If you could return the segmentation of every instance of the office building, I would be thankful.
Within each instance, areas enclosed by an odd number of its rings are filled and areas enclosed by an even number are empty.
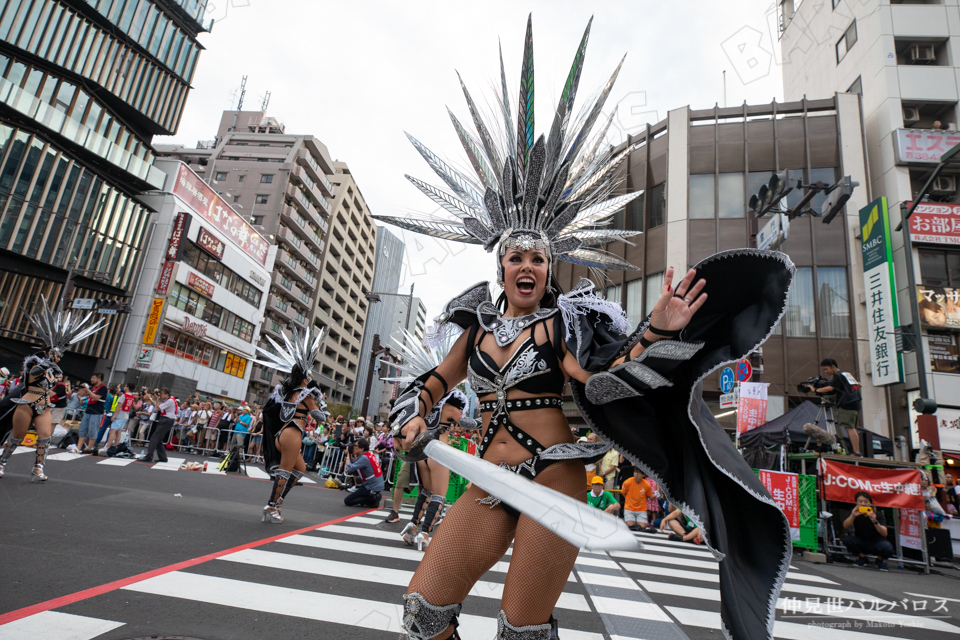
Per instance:
[[[38,342],[27,318],[43,296],[57,304],[70,300],[104,299],[114,302],[128,301],[140,270],[144,248],[149,242],[150,209],[135,198],[142,192],[163,187],[164,174],[153,166],[152,137],[176,133],[200,51],[197,35],[210,27],[204,23],[205,4],[196,0],[10,0],[0,4],[0,297],[0,359],[10,366],[35,350]],[[86,377],[95,370],[109,371],[127,316],[123,313],[109,316],[105,330],[74,346],[62,364],[69,376]]]
[[[334,162],[322,142],[309,135],[287,133],[283,122],[260,111],[224,111],[215,140],[199,142],[195,149],[176,145],[158,146],[158,153],[185,162],[278,248],[262,334],[280,342],[281,331],[330,328],[316,375],[328,397],[338,402],[349,402],[354,390],[367,303],[361,291],[369,290],[374,268],[375,230],[366,207],[346,164]],[[254,365],[249,393],[250,402],[264,402],[282,376],[270,368]]]
[[[351,404],[356,408],[362,408],[367,389],[375,335],[381,347],[394,347],[390,340],[395,306],[405,303],[403,299],[391,294],[396,292],[399,284],[405,248],[403,242],[386,227],[376,227],[376,253],[375,266],[371,290],[379,295],[377,300],[371,300],[364,328],[356,383]],[[380,371],[374,371],[370,381],[370,397],[367,414],[378,415],[384,385],[380,381]]]
[[[645,191],[616,216],[615,227],[642,230],[632,246],[617,242],[606,249],[641,267],[641,272],[606,272],[611,280],[600,292],[622,303],[633,325],[645,318],[659,297],[665,270],[670,265],[680,271],[717,252],[754,246],[759,222],[748,208],[749,197],[777,171],[792,169],[802,173],[805,185],[818,180],[831,184],[846,174],[863,184],[865,175],[858,97],[843,95],[824,99],[698,110],[685,107],[670,111],[666,119],[629,138],[615,153],[628,145],[636,146],[622,166],[622,192]],[[864,381],[867,427],[885,432],[886,418],[882,392],[870,386],[868,373],[862,368],[865,331],[862,318],[854,319],[851,306],[863,290],[863,280],[855,275],[861,249],[853,233],[858,226],[857,210],[867,203],[865,191],[857,189],[845,210],[829,225],[807,215],[794,220],[782,248],[797,266],[797,275],[783,320],[755,359],[762,368],[753,381],[769,382],[768,420],[776,417],[803,400],[795,385],[818,373],[820,360],[831,356]],[[725,427],[734,428],[736,416],[732,411],[719,409],[719,374],[713,373],[704,380],[704,396]],[[585,268],[559,261],[554,270],[562,289],[569,290],[583,277],[591,276]],[[583,422],[571,401],[564,411],[572,422]],[[786,197],[791,205],[798,203],[803,192],[794,191]],[[825,197],[819,194],[810,205],[818,211]]]
[[[165,187],[140,197],[155,213],[155,226],[145,256],[133,303],[132,321],[127,324],[118,353],[113,382],[133,382],[137,387],[166,388],[181,399],[195,392],[203,398],[238,403],[246,399],[248,383],[267,301],[274,260],[278,251],[183,162],[158,159],[154,166],[166,173]]]
[[[804,96],[822,98],[844,91],[859,99],[865,125],[864,134],[868,171],[863,189],[868,201],[884,197],[888,201],[895,272],[899,326],[909,328],[917,316],[912,293],[929,309],[920,317],[925,351],[922,369],[929,396],[942,405],[937,414],[942,449],[960,453],[960,432],[954,427],[960,416],[960,362],[958,351],[960,324],[954,311],[960,279],[960,252],[957,248],[960,223],[960,199],[957,188],[960,166],[948,167],[933,185],[929,204],[922,205],[911,219],[912,251],[907,257],[903,235],[895,230],[901,220],[900,205],[914,201],[943,152],[960,143],[960,134],[957,130],[960,89],[960,8],[956,0],[897,1],[891,0],[834,1],[825,4],[780,2],[784,91],[786,100],[797,100]],[[902,354],[904,382],[886,385],[894,435],[906,437],[915,449],[919,445],[913,413],[908,411],[921,386],[914,350]],[[911,293],[905,260],[913,261],[917,290]],[[863,299],[854,304],[857,315],[866,315],[868,307]],[[953,302],[937,304],[937,299]]]

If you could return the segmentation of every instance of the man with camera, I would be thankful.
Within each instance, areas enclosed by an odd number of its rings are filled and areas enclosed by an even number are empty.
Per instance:
[[[856,566],[864,567],[866,563],[865,555],[869,553],[877,556],[876,565],[880,571],[887,571],[886,559],[894,555],[894,549],[892,545],[886,538],[888,531],[882,516],[874,509],[871,495],[863,490],[855,494],[856,505],[849,516],[844,520],[843,525],[844,530],[853,530],[853,534],[845,537],[842,541],[850,553],[857,556]]]
[[[804,385],[808,390],[822,396],[826,394],[832,395],[838,405],[837,416],[837,425],[846,429],[854,455],[861,456],[857,426],[859,416],[861,409],[861,399],[860,384],[851,374],[841,371],[836,361],[829,357],[820,363],[824,376],[830,381],[824,387],[812,383]]]

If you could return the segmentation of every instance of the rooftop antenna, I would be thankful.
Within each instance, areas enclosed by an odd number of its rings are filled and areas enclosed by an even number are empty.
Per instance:
[[[266,112],[270,99],[271,95],[271,91],[266,91],[262,102],[261,109],[262,112]]]
[[[236,110],[231,127],[229,129],[231,132],[236,130],[236,126],[239,114],[242,109],[242,107],[246,89],[247,75],[243,75],[239,91],[239,97]]]

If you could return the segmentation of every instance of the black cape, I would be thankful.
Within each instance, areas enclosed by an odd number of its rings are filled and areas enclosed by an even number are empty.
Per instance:
[[[792,547],[787,520],[702,400],[702,379],[720,367],[745,356],[766,340],[784,310],[795,267],[783,253],[743,249],[716,254],[697,265],[697,279],[706,278],[708,299],[681,335],[681,342],[704,342],[704,346],[686,361],[647,359],[644,363],[668,379],[673,385],[647,389],[622,370],[614,375],[644,394],[597,405],[588,400],[583,383],[571,381],[575,402],[589,426],[611,442],[619,452],[656,480],[663,494],[699,526],[710,549],[720,561],[721,616],[724,634],[738,640],[771,639],[777,598],[790,563]],[[595,311],[577,318],[582,337],[566,341],[586,371],[602,371],[641,336],[650,322],[645,320],[627,340],[615,334]]]

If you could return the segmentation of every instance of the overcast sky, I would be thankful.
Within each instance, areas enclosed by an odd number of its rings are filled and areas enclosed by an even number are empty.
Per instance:
[[[348,163],[374,215],[407,215],[432,212],[432,203],[403,178],[406,173],[441,184],[403,135],[406,130],[444,158],[462,166],[467,162],[444,108],[447,104],[464,124],[470,120],[455,72],[459,71],[481,109],[493,101],[491,82],[499,83],[498,41],[502,46],[514,114],[527,14],[533,12],[537,136],[549,127],[557,97],[586,24],[594,16],[575,112],[605,82],[624,53],[627,57],[604,113],[616,112],[610,140],[614,144],[646,123],[665,119],[667,111],[686,105],[701,109],[724,104],[724,70],[727,105],[768,103],[783,96],[772,0],[569,1],[565,0],[400,3],[377,0],[334,2],[326,0],[211,0],[207,16],[217,19],[211,33],[200,36],[204,47],[178,133],[154,142],[191,144],[214,137],[222,110],[234,108],[242,75],[248,76],[244,110],[259,109],[266,91],[272,92],[267,113],[284,121],[288,132],[315,135],[326,144],[332,157]],[[405,289],[414,281],[432,320],[447,300],[479,280],[495,280],[495,260],[481,249],[448,244],[404,233],[407,252],[401,286]]]

